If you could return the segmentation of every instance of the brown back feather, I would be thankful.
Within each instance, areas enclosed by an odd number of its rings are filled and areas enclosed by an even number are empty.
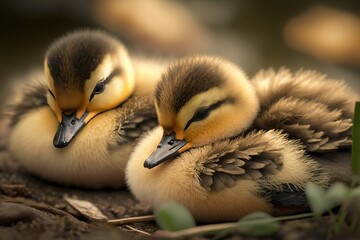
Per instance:
[[[295,139],[300,139],[306,147],[308,152],[322,152],[330,151],[341,148],[347,148],[351,147],[352,135],[351,137],[352,120],[355,102],[358,98],[343,81],[329,80],[325,78],[325,76],[312,71],[300,71],[292,75],[288,69],[280,69],[277,73],[273,70],[261,71],[253,78],[253,83],[260,100],[261,107],[261,111],[254,124],[254,128],[267,129],[281,129],[288,133],[290,138]]]
[[[15,126],[23,115],[33,110],[47,105],[47,100],[46,96],[48,89],[46,81],[43,72],[39,70],[29,74],[28,78],[30,78],[28,82],[24,83],[19,83],[14,86],[14,92],[9,99],[5,108],[5,115],[9,118],[10,126]]]

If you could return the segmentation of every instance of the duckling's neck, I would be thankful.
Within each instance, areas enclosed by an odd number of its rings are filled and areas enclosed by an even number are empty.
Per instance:
[[[229,67],[226,72],[228,81],[226,85],[227,90],[228,94],[234,96],[234,103],[232,113],[228,117],[234,119],[230,122],[229,122],[226,130],[228,134],[223,134],[224,138],[231,138],[242,134],[252,127],[253,123],[260,111],[260,106],[259,99],[253,86],[245,74],[242,70],[234,67]]]

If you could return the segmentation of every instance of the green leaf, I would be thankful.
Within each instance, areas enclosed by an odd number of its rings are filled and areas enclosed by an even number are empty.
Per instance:
[[[348,196],[350,191],[349,187],[342,183],[338,182],[337,182],[334,184],[326,191],[324,200],[327,206],[328,211],[329,210],[335,207],[340,205],[346,200]]]
[[[325,190],[321,187],[313,183],[309,182],[306,186],[305,191],[310,207],[312,211],[316,216],[320,216],[321,214],[327,210],[327,205],[325,202]]]
[[[352,139],[352,160],[351,164],[352,172],[355,176],[356,175],[360,176],[360,102],[356,102],[355,109],[353,126]]]
[[[360,203],[359,205],[360,199],[360,186],[353,188],[350,193],[350,198],[345,210],[347,214],[346,216],[346,220],[350,223],[350,230],[351,228],[354,232],[357,231],[357,233],[360,233],[359,228],[360,230]]]
[[[248,215],[242,218],[238,223],[238,228],[243,234],[254,237],[262,237],[274,235],[279,229],[280,228],[280,224],[279,223],[275,218],[268,214],[263,212],[255,212],[253,213]]]
[[[177,231],[189,228],[195,227],[196,223],[191,213],[183,206],[177,203],[173,202],[169,202],[164,204],[157,209],[155,213],[155,218],[157,223],[161,229],[169,231]]]

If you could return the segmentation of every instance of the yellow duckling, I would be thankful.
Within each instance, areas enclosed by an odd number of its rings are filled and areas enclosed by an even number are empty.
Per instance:
[[[72,185],[92,188],[124,186],[124,169],[136,140],[144,130],[148,130],[157,124],[151,93],[163,67],[162,64],[143,59],[131,59],[124,46],[113,37],[100,31],[84,30],[71,33],[57,40],[51,45],[46,54],[44,64],[44,73],[36,72],[30,76],[30,81],[21,89],[19,99],[15,101],[11,99],[10,106],[12,131],[10,137],[9,145],[12,156],[17,160],[29,171],[45,179],[66,185]]]
[[[348,180],[350,176],[349,163],[353,106],[357,97],[342,81],[328,81],[322,75],[308,71],[303,71],[293,75],[287,70],[260,72],[251,83],[240,68],[229,62],[219,58],[204,56],[197,56],[177,61],[170,66],[157,84],[155,92],[155,105],[160,126],[150,131],[138,144],[133,152],[126,168],[126,177],[128,186],[136,198],[151,205],[155,208],[168,201],[176,201],[186,206],[199,222],[237,221],[246,214],[256,211],[263,211],[273,214],[282,214],[303,211],[306,207],[306,198],[303,191],[305,184],[311,181],[326,187],[334,180]]]

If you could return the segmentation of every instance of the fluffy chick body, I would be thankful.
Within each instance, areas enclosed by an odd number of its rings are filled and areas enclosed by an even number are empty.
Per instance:
[[[250,82],[240,69],[227,61],[212,57],[202,56],[178,61],[171,66],[157,85],[155,95],[155,103],[160,126],[147,134],[139,143],[132,154],[126,169],[126,178],[130,189],[139,200],[147,203],[156,208],[168,201],[175,201],[187,206],[197,220],[203,222],[236,221],[247,214],[256,211],[262,211],[277,215],[304,211],[307,206],[306,199],[303,189],[308,182],[313,182],[325,187],[337,180],[349,181],[350,175],[349,161],[351,144],[351,130],[354,101],[359,98],[341,81],[328,81],[321,75],[306,70],[293,75],[287,70],[261,72]],[[168,149],[177,148],[177,153],[164,157],[167,153],[158,153],[166,149],[166,145],[171,145]],[[217,79],[211,87],[204,87],[203,82],[210,78]],[[338,90],[337,94],[322,93],[323,90]],[[309,111],[308,106],[316,107],[319,111]],[[325,123],[329,125],[320,129],[318,126]],[[199,81],[197,89],[192,81]],[[287,104],[287,100],[295,100],[292,104]],[[222,101],[231,97],[233,101]],[[185,142],[179,147],[175,144]]]
[[[12,155],[26,170],[40,177],[60,184],[92,188],[124,186],[124,169],[135,143],[142,132],[156,126],[156,116],[151,94],[163,68],[163,63],[144,58],[130,57],[122,44],[102,32],[86,30],[70,34],[59,40],[50,48],[45,61],[45,74],[41,71],[36,71],[27,76],[27,81],[23,86],[17,85],[18,94],[9,100],[10,123],[12,128],[9,143],[9,148]],[[93,44],[97,45],[97,39],[105,42],[99,44],[113,44],[110,52],[105,51],[97,66],[87,71],[91,74],[84,78],[82,72],[76,73],[74,67],[80,62],[88,60],[89,53],[80,53],[73,55],[76,49],[49,65],[48,60],[51,55],[57,56],[67,49],[71,49],[77,46],[77,38],[81,39],[86,38],[82,44],[86,45],[88,36],[92,37]],[[80,111],[91,112],[95,108],[96,112],[76,134],[66,146],[54,146],[54,138],[67,111],[74,111],[77,115]],[[94,95],[93,88],[103,76],[113,76],[111,67],[119,69],[119,75],[110,79],[110,83],[115,85],[106,86],[102,93]],[[75,106],[71,109],[60,105],[75,102],[77,96],[84,96],[81,106]],[[129,82],[128,86],[134,85],[134,87],[124,88],[123,92],[114,92],[118,82]],[[58,80],[51,71],[51,67],[56,68]],[[107,61],[113,59],[120,59],[118,63]],[[85,86],[78,91],[76,88],[81,85]],[[69,63],[59,61],[64,58]],[[73,121],[78,121],[79,117],[75,117]],[[76,95],[69,94],[74,90]],[[79,59],[67,60],[71,57]],[[79,65],[79,69],[87,69]],[[64,44],[58,47],[59,42]],[[113,105],[114,99],[118,102]],[[77,64],[71,65],[71,61]],[[119,96],[124,92],[125,96]]]

